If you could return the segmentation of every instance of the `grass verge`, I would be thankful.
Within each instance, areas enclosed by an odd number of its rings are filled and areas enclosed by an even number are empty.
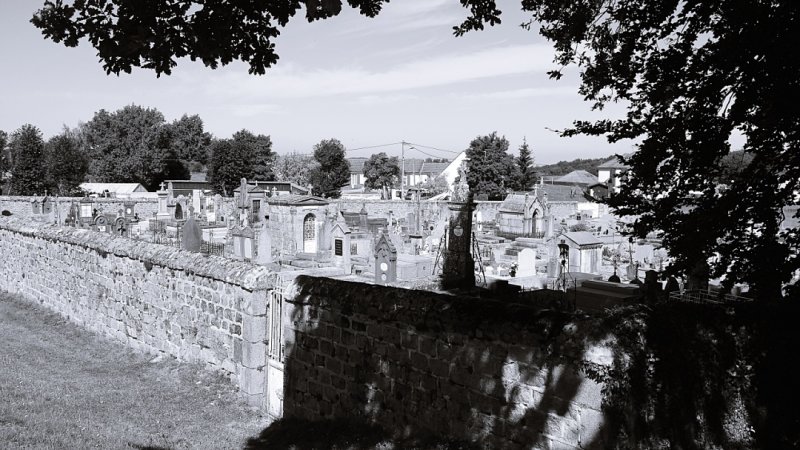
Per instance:
[[[152,356],[140,354],[102,337],[84,330],[47,310],[8,294],[0,293],[0,448],[69,449],[78,448],[131,449],[216,449],[243,448],[249,436],[257,435],[265,426],[267,420],[240,402],[230,381],[195,365],[183,363],[167,358],[155,363]]]

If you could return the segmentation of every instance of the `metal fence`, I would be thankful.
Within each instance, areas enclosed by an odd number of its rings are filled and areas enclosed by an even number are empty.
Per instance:
[[[724,294],[717,292],[701,290],[690,290],[682,292],[672,292],[669,296],[669,300],[674,301],[679,301],[696,303],[717,304],[739,304],[752,301],[753,299],[748,297],[730,294]]]

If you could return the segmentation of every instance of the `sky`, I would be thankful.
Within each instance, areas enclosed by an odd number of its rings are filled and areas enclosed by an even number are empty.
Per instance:
[[[451,158],[468,147],[472,139],[495,131],[508,139],[513,154],[525,139],[531,147],[537,165],[578,158],[595,158],[632,151],[631,142],[610,144],[602,137],[561,138],[553,131],[569,126],[573,121],[621,116],[623,109],[617,106],[594,112],[578,93],[578,70],[571,67],[560,81],[551,80],[545,72],[555,68],[552,46],[534,31],[526,31],[518,25],[529,18],[519,8],[519,1],[500,0],[502,25],[454,38],[451,29],[468,15],[456,0],[406,0],[390,2],[376,19],[365,18],[346,6],[338,17],[308,24],[302,14],[294,17],[275,42],[280,59],[264,76],[248,75],[246,63],[236,62],[215,70],[183,58],[170,76],[156,77],[153,71],[135,68],[131,74],[106,75],[92,45],[84,41],[75,49],[46,40],[28,20],[44,0],[1,0],[0,5],[0,130],[11,132],[27,122],[40,128],[47,139],[65,127],[88,121],[100,109],[114,111],[130,104],[159,109],[169,122],[185,114],[199,114],[207,131],[223,139],[242,129],[271,136],[275,151],[309,153],[321,139],[338,138],[348,149],[348,156],[366,156],[379,151],[399,156],[403,140],[421,145],[406,146],[405,157]]]

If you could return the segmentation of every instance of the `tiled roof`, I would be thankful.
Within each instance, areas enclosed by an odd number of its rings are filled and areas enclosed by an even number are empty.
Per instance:
[[[521,213],[524,211],[525,203],[525,194],[514,194],[516,193],[508,195],[501,205],[499,210],[502,212],[506,212]]]
[[[571,232],[561,234],[572,241],[577,245],[582,247],[587,246],[595,246],[602,245],[602,242],[595,236],[589,232],[581,231],[583,232]]]
[[[404,170],[406,174],[414,173],[417,174],[425,174],[431,176],[439,175],[451,163],[447,162],[443,163],[425,162],[425,160],[416,158],[407,158],[404,162]],[[347,158],[350,165],[350,174],[362,174],[364,169],[364,165],[368,158],[362,157]],[[403,164],[399,160],[397,164]]]
[[[590,173],[584,170],[575,170],[554,180],[555,183],[569,184],[590,185],[598,182],[598,178]]]
[[[302,195],[291,194],[285,195],[274,196],[267,201],[271,205],[298,206],[322,206],[330,204],[326,199],[319,197],[307,195]]]
[[[612,168],[629,169],[630,167],[626,165],[621,163],[617,157],[616,156],[599,165],[598,168]],[[630,156],[628,155],[623,155],[626,156]]]
[[[128,194],[136,192],[148,192],[140,183],[81,183],[80,188],[87,192],[101,194],[106,191],[118,194]]]
[[[546,192],[548,202],[563,202],[567,201],[574,202],[580,202],[585,201],[585,196],[583,190],[579,187],[563,185],[557,185],[545,184],[543,185],[538,185],[537,188],[538,196],[540,200],[544,200],[544,195]]]

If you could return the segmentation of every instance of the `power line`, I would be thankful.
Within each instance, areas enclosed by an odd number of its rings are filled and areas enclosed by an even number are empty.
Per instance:
[[[460,154],[462,152],[458,151],[454,151],[425,145],[407,142],[409,144],[418,147],[422,147],[427,149],[445,152],[456,154]]]
[[[396,145],[401,144],[401,142],[393,142],[395,143],[382,144],[378,145],[361,147],[357,148],[350,149],[346,149],[347,152],[354,151],[368,149],[384,147]]]
[[[421,153],[433,158],[438,159],[443,159],[439,157],[441,156],[431,154],[421,150],[414,146],[410,147],[409,148],[409,149],[413,149]]]

